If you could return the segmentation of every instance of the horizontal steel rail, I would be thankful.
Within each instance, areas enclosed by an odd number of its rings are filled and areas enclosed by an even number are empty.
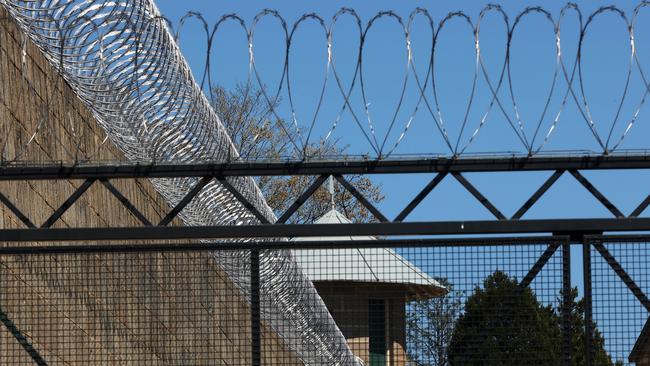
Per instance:
[[[273,224],[234,226],[136,227],[102,228],[62,228],[8,229],[0,230],[1,242],[38,242],[69,241],[146,240],[205,239],[308,237],[357,236],[418,236],[490,234],[528,234],[539,233],[575,236],[575,232],[581,235],[609,232],[629,232],[650,231],[650,218],[597,218],[593,219],[503,220],[473,221],[415,222],[362,223],[342,224]]]
[[[526,157],[514,156],[488,157],[432,158],[373,160],[348,160],[342,159],[327,161],[225,162],[136,164],[125,162],[117,162],[102,164],[67,163],[31,164],[14,164],[0,165],[0,180],[26,180],[139,178],[188,177],[265,176],[288,175],[357,174],[382,174],[456,172],[536,171],[553,170],[637,169],[650,169],[650,155],[646,154],[636,155],[603,155]]]
[[[536,245],[555,245],[569,240],[567,236],[511,236],[507,237],[453,238],[382,239],[372,240],[319,240],[315,241],[259,240],[245,242],[225,241],[213,241],[206,243],[189,242],[171,243],[121,243],[99,244],[60,244],[40,246],[12,246],[0,247],[0,255],[35,255],[58,254],[101,253],[128,253],[161,252],[233,251],[244,250],[280,250],[291,249],[296,250],[378,248],[407,248],[430,247],[503,246]]]

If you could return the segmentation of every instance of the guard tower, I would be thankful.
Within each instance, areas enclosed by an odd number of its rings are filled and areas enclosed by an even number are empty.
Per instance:
[[[295,258],[314,285],[355,355],[367,365],[407,365],[406,350],[406,306],[409,301],[442,296],[447,293],[446,288],[433,278],[391,248],[369,248],[307,249],[294,250]],[[314,222],[316,224],[351,224],[349,219],[333,208]],[[293,241],[322,241],[329,240],[344,241],[377,240],[372,236],[347,236],[339,237],[294,238]],[[329,190],[333,191],[331,182]]]

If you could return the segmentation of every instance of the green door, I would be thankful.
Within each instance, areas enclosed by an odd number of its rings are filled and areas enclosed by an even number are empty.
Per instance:
[[[369,366],[384,366],[386,363],[386,320],[385,314],[386,308],[385,300],[381,299],[369,299],[368,309],[369,347]]]

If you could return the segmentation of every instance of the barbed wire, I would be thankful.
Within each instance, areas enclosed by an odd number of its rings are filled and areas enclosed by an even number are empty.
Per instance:
[[[437,23],[427,9],[417,8],[410,13],[407,19],[392,11],[381,11],[364,23],[354,9],[343,8],[334,14],[329,21],[315,13],[304,14],[291,24],[276,10],[266,9],[256,14],[249,26],[239,14],[225,14],[211,26],[202,13],[190,12],[181,17],[172,31],[180,44],[183,33],[191,19],[197,20],[205,33],[206,45],[202,70],[198,73],[202,90],[213,98],[212,92],[220,84],[215,82],[211,55],[216,46],[219,33],[225,23],[233,20],[246,35],[249,61],[249,74],[244,84],[259,90],[268,104],[269,113],[281,123],[281,127],[290,138],[295,151],[294,158],[308,159],[307,147],[311,144],[330,139],[346,111],[375,158],[388,158],[403,141],[419,111],[425,111],[432,120],[450,155],[459,156],[467,152],[492,114],[498,112],[513,133],[524,153],[532,156],[541,153],[557,129],[567,104],[572,101],[577,108],[579,116],[591,133],[601,155],[615,153],[637,121],[650,89],[637,49],[635,28],[639,13],[650,4],[643,0],[633,10],[630,17],[617,6],[604,6],[585,16],[576,4],[570,2],[562,8],[557,17],[543,7],[528,7],[513,17],[513,22],[500,5],[489,4],[482,9],[476,19],[464,12],[451,12]],[[612,107],[616,112],[605,132],[599,132],[598,127],[607,125],[607,121],[594,118],[585,90],[585,67],[584,44],[596,19],[607,14],[614,14],[622,20],[629,36],[629,63],[625,72],[625,87],[619,100]],[[552,28],[555,42],[555,61],[549,90],[543,101],[543,109],[537,120],[523,120],[520,101],[513,85],[513,41],[527,18],[534,14],[541,15]],[[383,61],[364,57],[367,50],[367,39],[380,19],[389,19],[398,25],[403,33],[403,50],[407,61],[400,86],[399,101],[387,120],[384,133],[380,135],[377,120],[371,113],[364,64]],[[440,83],[435,61],[439,54],[443,32],[455,20],[461,20],[469,26],[474,43],[474,66],[469,97],[457,136],[451,136],[448,120],[442,112]],[[304,121],[297,120],[297,110],[290,58],[294,49],[296,36],[307,21],[312,21],[323,34],[327,53],[326,68],[322,85],[317,87],[318,97],[314,114]],[[280,38],[279,42],[286,45],[277,88],[270,92],[257,67],[255,37],[258,24],[267,17],[276,19],[282,30],[273,35]],[[337,68],[334,35],[338,24],[343,17],[350,17],[358,33],[359,44],[353,74],[348,87],[344,86],[343,77]],[[496,77],[490,75],[481,48],[482,25],[489,14],[498,14],[505,27],[505,54]],[[414,61],[412,37],[416,18],[423,18],[432,35],[430,43],[420,47],[431,48],[430,56],[425,65],[426,72],[420,73]],[[337,114],[327,122],[320,121],[318,117],[324,106],[326,87],[333,81],[342,101]],[[630,117],[625,119],[621,114],[625,101],[630,98],[630,83],[636,69],[644,90]],[[578,44],[564,45],[561,37],[564,19],[570,14],[576,15],[579,31]],[[487,108],[481,112],[477,127],[471,130],[467,139],[463,139],[470,126],[470,113],[480,92],[486,94],[489,101]],[[410,82],[416,87],[414,108],[404,116],[399,115],[405,107],[406,89]],[[278,101],[283,92],[287,97],[289,117],[283,118]],[[321,136],[313,136],[317,123],[330,123]],[[403,126],[393,144],[389,143],[389,136],[398,126]],[[350,98],[356,90],[361,96],[361,103],[356,106]],[[559,95],[559,106],[552,110],[551,102]],[[625,124],[619,136],[614,133],[618,124]],[[575,49],[575,53],[567,57],[565,49]],[[479,90],[479,82],[485,82],[486,90]],[[525,131],[528,125],[533,127],[529,134]]]
[[[572,102],[599,149],[596,154],[615,154],[637,122],[650,90],[650,83],[639,58],[635,28],[639,14],[650,2],[642,1],[634,8],[630,17],[617,6],[600,7],[586,17],[576,4],[569,3],[562,8],[557,17],[543,7],[527,7],[511,20],[500,5],[489,4],[482,9],[475,21],[468,13],[450,12],[437,23],[427,9],[417,8],[404,18],[392,11],[379,12],[366,22],[352,8],[342,8],[333,15],[329,22],[316,13],[306,13],[290,24],[277,10],[266,9],[256,14],[250,25],[238,14],[225,14],[211,25],[200,12],[188,12],[175,23],[160,15],[146,22],[156,22],[169,28],[176,43],[182,44],[183,32],[192,19],[197,21],[205,35],[206,42],[198,77],[200,89],[214,102],[216,88],[220,86],[215,77],[212,57],[222,27],[227,23],[235,23],[246,36],[249,67],[248,77],[241,83],[260,92],[269,113],[275,119],[292,146],[291,158],[298,159],[318,158],[319,150],[308,147],[330,141],[347,115],[364,143],[355,141],[356,151],[369,151],[366,157],[389,158],[403,142],[414,122],[429,123],[423,119],[416,119],[417,113],[426,113],[441,138],[448,155],[461,156],[467,153],[491,117],[497,113],[511,130],[523,153],[531,156],[542,153],[556,131],[567,105]],[[93,61],[100,69],[119,57],[132,57],[120,65],[125,75],[135,70],[147,51],[137,47],[146,47],[148,40],[118,12],[101,21],[85,14],[61,24],[52,16],[41,25],[29,24],[36,29],[56,28],[47,41],[53,53],[58,53],[58,63],[70,62],[71,57],[87,59],[84,53],[98,53],[98,60]],[[624,22],[629,38],[629,56],[623,92],[613,109],[617,112],[610,122],[595,118],[585,90],[585,60],[583,46],[595,20],[606,14],[614,14]],[[515,87],[512,66],[513,41],[525,19],[534,14],[541,15],[552,28],[555,41],[555,61],[549,89],[543,100],[543,110],[536,120],[524,120]],[[382,128],[371,112],[364,64],[377,61],[363,56],[367,51],[367,39],[380,19],[392,20],[403,32],[403,49],[406,61],[397,105]],[[456,136],[451,136],[449,119],[442,109],[440,82],[435,61],[440,55],[440,45],[443,33],[455,19],[466,23],[474,41],[474,65],[469,96],[461,121],[451,121],[460,126]],[[291,58],[297,36],[307,22],[314,22],[322,33],[327,55],[323,84],[319,86],[315,112],[307,119],[299,121],[295,94]],[[255,36],[259,23],[270,17],[277,21],[283,31],[275,33],[285,45],[278,86],[272,91],[256,65]],[[340,22],[345,17],[351,18],[358,33],[358,46],[353,74],[347,85],[337,67],[334,35]],[[506,34],[503,60],[496,75],[491,76],[481,49],[482,24],[490,14],[496,14],[504,24]],[[148,98],[158,97],[159,116],[140,109],[143,130],[135,133],[145,134],[165,117],[166,104],[170,99],[165,94],[146,92],[156,89],[133,73],[122,79],[121,89]],[[432,35],[430,44],[425,44],[431,51],[422,74],[416,66],[412,39],[415,21],[422,18]],[[561,38],[563,21],[570,14],[576,14],[579,31],[578,44],[565,47]],[[631,98],[630,85],[636,74],[642,86],[642,94],[629,117],[623,117],[623,105]],[[122,44],[133,43],[132,55],[110,55],[109,45],[114,37],[122,37]],[[475,127],[470,128],[470,114],[480,93],[489,100]],[[325,91],[331,83],[342,100],[338,106],[326,105]],[[42,121],[24,147],[8,161],[20,160],[22,153],[39,133],[45,133],[49,127]],[[94,36],[86,39],[72,32],[77,23],[92,27]],[[164,151],[140,153],[138,159],[163,159]],[[326,106],[337,111],[333,118],[318,118]],[[112,122],[112,130],[133,127],[117,119]],[[288,117],[283,115],[281,101],[284,92],[288,106]],[[411,96],[415,105],[404,115],[405,102]],[[206,148],[214,142],[205,139],[208,133],[199,135]],[[576,49],[567,62],[563,49]],[[361,103],[355,105],[351,95],[359,92]],[[80,153],[78,149],[67,154],[77,161]],[[228,152],[221,160],[236,159],[235,154]],[[415,86],[415,93],[407,95],[408,85]],[[551,101],[559,96],[559,105],[553,108]],[[91,88],[106,87],[94,80]],[[82,160],[92,160],[92,154],[85,153]],[[392,132],[398,134],[394,141],[388,141]],[[143,71],[164,71],[149,67]],[[531,134],[526,131],[527,126],[533,126]],[[480,90],[479,81],[484,83],[484,90]]]

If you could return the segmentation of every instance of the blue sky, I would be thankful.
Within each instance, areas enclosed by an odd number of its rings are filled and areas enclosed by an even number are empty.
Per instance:
[[[450,11],[462,10],[475,19],[485,4],[481,2],[355,1],[302,2],[276,1],[184,1],[158,0],[162,13],[175,23],[189,11],[199,11],[212,26],[222,15],[235,12],[250,24],[257,13],[266,8],[277,9],[291,26],[303,13],[316,12],[327,21],[342,7],[353,7],[365,22],[380,10],[392,9],[406,20],[415,7],[425,7],[438,22]],[[489,105],[491,95],[483,76],[479,75],[474,100],[463,135],[456,140],[464,119],[475,68],[474,46],[470,28],[457,19],[447,23],[439,38],[436,59],[436,76],[440,107],[452,143],[459,141],[459,148],[465,146]],[[609,13],[596,19],[588,30],[582,51],[584,86],[596,129],[604,141],[616,113],[629,64],[629,37],[620,16]],[[525,17],[513,39],[511,71],[518,109],[527,134],[530,139],[544,106],[556,67],[554,35],[550,23],[539,14]],[[369,32],[364,50],[364,79],[369,112],[380,143],[394,116],[405,74],[406,58],[403,33],[395,21],[383,17]],[[298,124],[304,132],[312,121],[323,83],[326,57],[325,36],[315,22],[305,22],[298,31],[291,50],[290,71],[292,94]],[[419,94],[410,70],[404,100],[384,149],[388,151],[412,116],[409,129],[395,152],[403,154],[450,154],[424,104],[414,113]],[[547,151],[568,150],[602,151],[570,96],[564,108],[561,103],[566,91],[566,83],[560,75],[535,144],[537,148],[558,112],[562,112],[553,132],[544,147]],[[248,79],[247,43],[244,34],[233,22],[226,22],[214,39],[210,68],[214,83],[230,88]],[[606,217],[610,214],[569,176],[564,176],[540,203],[529,212],[527,218],[592,216]],[[550,173],[473,174],[468,177],[507,215],[513,213]],[[491,216],[450,178],[430,197],[435,201],[415,211],[410,219],[487,219]],[[271,96],[276,89],[281,73],[285,48],[282,30],[271,17],[266,17],[257,26],[254,41],[256,67]],[[645,197],[643,172],[585,172],[587,176],[627,214]],[[471,153],[526,152],[498,107],[492,107],[484,125],[465,151]],[[498,80],[504,54],[505,26],[494,13],[482,22],[481,51],[492,82]],[[358,36],[349,17],[338,22],[334,35],[335,62],[344,84],[348,85],[354,70]],[[387,197],[382,206],[389,217],[396,214],[431,176],[380,178]],[[206,40],[198,22],[189,19],[181,32],[180,46],[199,81],[205,64]],[[323,103],[316,120],[312,141],[327,134],[340,111],[343,101],[330,71]],[[375,153],[348,111],[342,114],[333,135],[354,154]],[[422,16],[415,21],[412,33],[414,63],[422,81],[429,57],[431,33]],[[622,133],[640,104],[643,93],[638,71],[633,68],[629,90],[612,138],[614,142]],[[577,18],[570,14],[562,24],[562,44],[567,66],[571,68],[577,45]],[[650,130],[646,118],[646,108],[641,108],[634,126],[621,145],[621,149],[645,148],[645,137]],[[370,134],[358,86],[350,97],[359,121]],[[508,1],[501,3],[512,23],[516,15],[532,3]],[[292,116],[285,84],[280,95],[282,102],[277,114],[290,123]],[[646,61],[643,47],[648,28],[640,20],[636,35],[640,61]],[[514,110],[505,86],[498,93],[511,121],[515,121]],[[585,17],[606,2],[591,1],[579,3]],[[543,5],[556,17],[564,3],[554,2]],[[623,2],[618,5],[630,15],[636,3]],[[415,189],[411,190],[398,189],[406,182]],[[431,104],[433,100],[430,86],[426,92]]]
[[[487,109],[491,95],[481,74],[478,79],[477,90],[463,135],[456,140],[465,115],[475,69],[474,44],[470,29],[460,18],[447,23],[439,38],[435,63],[441,110],[452,144],[459,140],[459,148],[464,147]],[[598,18],[588,30],[583,51],[583,72],[589,105],[597,130],[604,140],[615,114],[629,63],[629,38],[624,24],[617,15],[610,13]],[[406,21],[411,11],[417,7],[425,7],[437,22],[451,11],[461,10],[476,19],[484,4],[477,2],[465,3],[437,2],[433,5],[421,2],[303,2],[297,7],[295,2],[247,2],[179,1],[160,0],[160,10],[174,23],[189,10],[200,12],[211,26],[224,14],[236,12],[250,25],[257,12],[270,7],[279,11],[290,26],[303,14],[315,11],[327,21],[343,6],[354,8],[365,23],[378,11],[392,9]],[[554,41],[551,25],[541,15],[530,15],[522,21],[513,40],[511,69],[519,113],[530,138],[542,111],[556,69]],[[380,144],[395,113],[405,76],[406,57],[403,32],[394,20],[386,17],[373,24],[364,47],[363,73],[369,112]],[[291,50],[289,74],[298,124],[305,130],[311,122],[318,102],[326,64],[326,47],[324,34],[314,21],[307,21],[297,30]],[[409,130],[395,152],[403,154],[450,153],[436,129],[434,120],[421,103],[418,113],[413,113],[418,97],[414,74],[409,72],[404,100],[385,145],[384,153],[389,150],[412,116]],[[211,54],[211,72],[215,83],[229,87],[248,80],[248,64],[247,43],[243,33],[234,22],[226,22],[216,35]],[[276,20],[266,16],[256,27],[254,46],[257,69],[270,95],[277,87],[284,60],[284,36]],[[548,150],[602,150],[580,116],[574,102],[569,100],[549,141],[544,147]],[[466,152],[500,152],[521,151],[523,147],[498,108],[493,107],[482,129]],[[359,38],[350,17],[342,17],[335,28],[333,44],[336,69],[347,87],[353,75]],[[481,50],[492,84],[497,82],[504,54],[505,29],[501,20],[493,13],[482,22]],[[181,47],[199,80],[205,63],[206,42],[198,21],[188,20],[181,32]],[[342,100],[330,71],[323,104],[316,119],[314,138],[325,136],[339,112]],[[422,16],[414,22],[411,38],[415,68],[420,78],[424,81],[432,34]],[[374,152],[349,113],[343,113],[334,136],[350,146],[347,152],[359,154]],[[571,12],[562,25],[562,45],[567,67],[571,68],[577,45],[577,18]],[[642,84],[633,82],[612,140],[621,135],[639,104],[642,94]],[[558,111],[567,84],[560,77],[536,142],[537,148]],[[366,134],[370,133],[363,109],[364,104],[357,86],[350,98]],[[643,147],[639,122],[620,148],[628,149]],[[511,21],[529,4],[510,1],[502,4]],[[279,115],[291,122],[286,83],[280,96],[282,100]],[[512,121],[516,117],[504,86],[499,94]],[[594,12],[600,4],[592,2],[581,4],[584,15]],[[557,16],[563,4],[558,3],[544,7]],[[639,26],[638,44],[643,45],[643,26]],[[620,6],[630,14],[633,3],[625,3]],[[431,87],[426,94],[432,103]],[[639,54],[643,61],[644,50],[640,47]],[[636,71],[631,80],[639,80]]]
[[[450,11],[462,10],[475,20],[487,2],[359,1],[196,1],[157,0],[160,9],[174,24],[189,11],[199,11],[211,26],[224,14],[237,13],[249,24],[265,8],[277,9],[291,26],[302,14],[316,12],[328,23],[340,7],[353,7],[365,23],[379,11],[391,9],[405,20],[415,7],[425,7],[437,23]],[[583,45],[583,85],[597,132],[605,139],[616,114],[630,64],[630,42],[626,27],[617,14],[608,13],[597,18],[588,28]],[[531,136],[543,110],[556,67],[555,41],[552,26],[542,15],[534,14],[523,18],[513,38],[511,72],[518,110],[527,135]],[[391,123],[404,81],[406,58],[403,33],[395,21],[383,17],[371,27],[364,49],[364,77],[368,107],[379,142]],[[475,68],[474,43],[469,26],[457,18],[447,23],[440,34],[436,54],[436,76],[440,107],[451,141],[455,142],[464,119]],[[302,24],[295,37],[290,56],[292,95],[298,124],[304,132],[312,121],[322,87],[326,62],[325,35],[314,21]],[[567,82],[559,76],[536,142],[537,147],[561,110],[560,118],[544,148],[548,151],[565,150],[602,151],[571,97],[562,108]],[[418,112],[413,112],[419,96],[411,69],[402,106],[386,144],[388,150],[412,116],[409,130],[395,152],[403,154],[450,154],[431,115],[421,102]],[[247,80],[249,74],[247,43],[243,31],[233,22],[226,22],[214,38],[210,67],[214,83],[230,88]],[[524,218],[610,217],[609,213],[567,173]],[[529,173],[467,174],[468,178],[507,216],[512,215],[552,172]],[[491,219],[490,214],[449,176],[408,219],[415,220],[452,220]],[[257,24],[254,42],[256,65],[265,86],[275,92],[281,73],[285,49],[282,29],[270,16]],[[627,172],[599,171],[583,173],[625,213],[630,213],[648,193],[645,188],[648,172]],[[471,153],[526,152],[504,114],[494,106],[474,141],[464,151]],[[421,175],[375,177],[387,196],[380,209],[393,218],[432,176]],[[334,32],[333,49],[337,69],[346,87],[353,75],[359,38],[350,17],[339,20]],[[483,21],[480,41],[487,72],[494,84],[498,78],[504,54],[505,28],[502,21],[493,13]],[[188,20],[181,32],[180,46],[199,81],[205,64],[206,41],[198,21]],[[341,109],[343,100],[330,71],[323,103],[316,120],[313,137],[325,136]],[[342,113],[333,135],[354,154],[374,153],[350,113]],[[611,141],[617,140],[641,104],[644,89],[637,69],[633,67],[626,97]],[[414,22],[411,39],[414,63],[423,81],[431,46],[431,33],[422,16]],[[489,106],[491,95],[483,76],[479,74],[474,100],[459,146],[464,146]],[[577,17],[571,12],[562,23],[562,49],[568,69],[573,65],[578,36]],[[620,148],[629,150],[647,147],[645,140],[650,128],[645,107],[639,109],[638,118]],[[640,62],[646,65],[650,22],[642,21],[650,15],[647,9],[640,17],[635,34]],[[502,5],[512,23],[517,14],[535,2],[503,1]],[[360,122],[369,133],[358,86],[350,98]],[[291,122],[286,83],[280,94],[279,116]],[[511,121],[517,120],[506,86],[498,92]],[[609,1],[581,1],[579,5],[585,17]],[[547,2],[543,5],[557,18],[564,2]],[[630,16],[636,2],[618,2],[618,6]],[[431,104],[433,100],[430,86],[426,92]]]
[[[602,152],[571,96],[562,108],[567,83],[559,74],[553,95],[548,96],[557,65],[553,27],[540,13],[525,16],[516,29],[511,50],[511,72],[518,110],[528,138],[532,136],[548,98],[549,105],[534,147],[540,144],[560,110],[560,117],[544,149],[548,152],[563,150]],[[423,105],[414,113],[419,94],[410,69],[401,110],[395,113],[407,67],[403,32],[395,20],[385,17],[376,22],[368,33],[363,55],[363,68],[368,108],[380,142],[395,115],[395,127],[386,140],[389,148],[412,117],[409,130],[394,152],[401,154],[450,154],[431,116]],[[248,25],[258,13],[267,7],[278,10],[290,27],[302,14],[315,12],[324,18],[327,26],[332,16],[342,7],[354,7],[364,23],[380,11],[392,9],[406,21],[415,7],[426,8],[437,24],[448,12],[462,10],[475,21],[488,1],[271,1],[156,0],[161,12],[175,24],[189,11],[200,12],[211,27],[223,14],[238,13]],[[630,41],[626,26],[619,15],[609,12],[593,20],[586,32],[582,50],[583,86],[596,131],[605,140],[617,113],[630,65]],[[327,133],[341,110],[342,100],[331,71],[319,114],[314,117],[326,70],[327,53],[324,32],[315,21],[306,21],[298,29],[291,48],[290,71],[292,94],[298,124],[304,131],[315,119],[314,136],[321,137]],[[468,24],[457,18],[447,23],[439,35],[435,61],[440,108],[452,142],[456,141],[465,116],[475,69],[474,41]],[[610,213],[569,175],[565,174],[523,218],[611,217]],[[507,216],[512,215],[552,172],[467,174],[467,178]],[[212,51],[210,69],[215,83],[230,89],[249,77],[247,40],[243,32],[234,22],[226,22],[217,34]],[[450,176],[408,218],[415,221],[492,219],[492,215],[475,200]],[[469,153],[526,152],[507,120],[517,120],[507,87],[502,87],[498,94],[507,113],[493,107],[478,135],[465,151]],[[639,70],[633,63],[627,93],[612,135],[610,146],[621,136],[637,111],[638,117],[620,147],[621,151],[646,148],[649,129],[647,106],[642,106],[644,91]],[[596,171],[583,173],[624,213],[628,214],[647,196],[648,171]],[[285,49],[283,30],[273,18],[266,17],[257,24],[254,40],[256,67],[268,90],[275,92],[281,73]],[[429,174],[373,177],[387,197],[379,207],[389,217],[394,217],[433,176]],[[489,77],[495,83],[501,70],[505,47],[505,25],[494,12],[481,22],[481,51]],[[346,87],[353,76],[359,35],[350,17],[340,19],[334,31],[333,50],[337,69]],[[206,40],[198,22],[189,19],[181,32],[180,46],[197,78],[201,80],[206,54]],[[334,135],[353,154],[374,153],[350,112],[342,113]],[[423,79],[430,54],[432,34],[422,16],[414,21],[411,36],[414,63],[419,77]],[[483,75],[479,74],[474,102],[467,116],[467,127],[458,141],[464,146],[489,106],[491,95]],[[569,13],[562,23],[561,41],[564,61],[570,70],[575,59],[579,31],[576,13]],[[650,8],[641,13],[635,29],[637,55],[642,66],[650,66]],[[585,18],[601,6],[615,4],[631,17],[637,2],[577,1]],[[527,7],[539,4],[525,1],[500,1],[511,22]],[[358,86],[349,99],[368,134],[363,102]],[[286,83],[280,95],[279,116],[291,122]],[[576,285],[581,285],[580,248],[573,249],[573,278]],[[564,2],[546,1],[542,5],[557,19]],[[426,96],[433,102],[430,86]]]

